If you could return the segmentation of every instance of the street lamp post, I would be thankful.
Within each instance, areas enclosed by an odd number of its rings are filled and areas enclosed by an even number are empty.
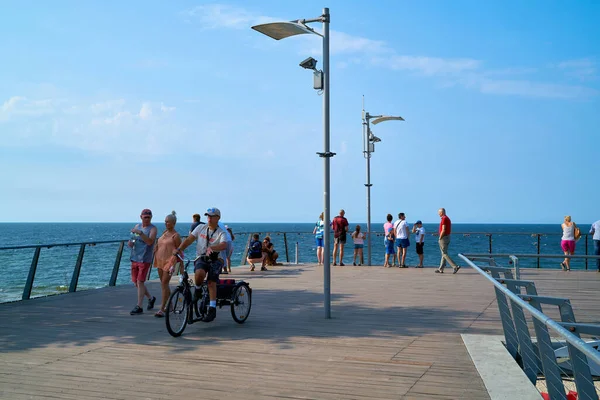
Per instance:
[[[323,89],[323,117],[324,151],[317,153],[324,161],[324,223],[325,221],[323,258],[324,264],[324,296],[325,318],[331,318],[330,305],[331,301],[330,290],[330,231],[329,227],[330,217],[330,160],[335,154],[330,151],[330,76],[329,53],[329,31],[330,17],[329,8],[324,8],[322,16],[312,19],[303,19],[287,22],[276,22],[252,26],[253,29],[277,40],[300,34],[315,34],[323,38],[323,71],[316,71],[316,60],[309,58],[300,64],[303,68],[315,70],[315,89]],[[323,25],[323,33],[320,34],[305,24],[320,21]]]
[[[375,150],[375,143],[382,141],[372,133],[370,129],[370,120],[374,118],[373,123],[375,125],[379,123],[391,120],[405,121],[401,116],[371,115],[363,110],[363,154],[366,160],[366,175],[367,183],[365,184],[367,193],[367,248],[368,258],[367,256],[368,265],[372,266],[371,224],[371,195],[370,162],[371,155]]]

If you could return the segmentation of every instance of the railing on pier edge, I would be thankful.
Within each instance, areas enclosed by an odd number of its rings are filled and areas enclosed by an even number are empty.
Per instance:
[[[535,385],[541,375],[545,378],[547,391],[550,399],[567,399],[564,381],[574,380],[577,390],[578,399],[598,400],[598,393],[590,369],[590,361],[600,367],[600,353],[590,344],[581,339],[581,335],[600,337],[600,324],[577,323],[570,300],[566,298],[551,297],[539,295],[534,282],[529,280],[521,280],[519,274],[518,259],[526,257],[549,258],[563,258],[559,255],[542,255],[524,254],[520,255],[498,254],[459,254],[459,257],[493,284],[495,292],[507,350],[522,368],[530,382]],[[552,337],[559,337],[565,341],[570,361],[570,369],[565,369],[564,364],[558,362],[555,350],[565,345],[561,342],[552,342]],[[542,304],[558,307],[562,321],[555,321],[542,311]],[[525,312],[530,316],[535,332],[535,340],[530,333]],[[499,266],[498,259],[508,257],[510,267]],[[573,256],[569,258],[584,258],[597,259],[599,256]],[[483,263],[488,265],[478,265],[474,262]]]
[[[32,291],[41,250],[59,247],[79,246],[79,252],[75,264],[68,288],[68,292],[75,292],[77,288],[86,248],[88,246],[93,246],[105,244],[119,244],[113,266],[112,272],[107,286],[115,286],[116,284],[124,248],[128,240],[106,240],[102,241],[94,241],[52,244],[43,244],[0,247],[0,251],[13,250],[35,249],[21,298],[24,300],[30,299]],[[540,247],[541,238],[547,236],[561,236],[558,234],[548,233],[514,232],[499,232],[495,233],[485,232],[456,232],[451,235],[467,237],[480,235],[487,237],[489,254],[493,253],[493,235],[506,236],[513,235],[528,236],[536,238],[536,242],[537,254],[540,255]],[[262,236],[264,234],[271,236],[282,236],[283,240],[286,262],[290,263],[290,248],[288,239],[290,236],[307,235],[312,236],[312,232],[237,232],[236,236],[248,235],[244,250],[240,261],[240,265],[246,264],[246,258],[252,234],[257,233]],[[583,234],[580,242],[585,242],[585,254],[588,255],[588,234]],[[371,236],[383,238],[383,234],[372,232]],[[296,246],[296,262],[298,262],[298,242],[295,242]],[[585,257],[585,269],[588,270],[588,259]],[[437,233],[428,233],[427,236],[437,236]],[[540,260],[538,256],[537,263],[537,268],[540,268]],[[151,273],[152,269],[148,272]]]

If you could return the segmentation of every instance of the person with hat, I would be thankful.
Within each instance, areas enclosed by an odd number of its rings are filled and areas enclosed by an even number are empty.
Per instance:
[[[144,296],[148,298],[147,310],[152,310],[156,301],[156,297],[150,295],[145,283],[153,259],[154,247],[157,234],[157,228],[151,223],[152,217],[152,211],[149,209],[143,209],[140,216],[142,223],[136,225],[131,231],[132,236],[127,245],[131,248],[130,262],[131,260],[131,273],[132,281],[137,288],[137,304],[130,313],[132,315],[143,314],[143,308],[142,308]]]
[[[218,208],[212,207],[207,209],[205,215],[208,220],[207,224],[197,226],[183,242],[173,252],[174,257],[179,254],[195,241],[197,240],[196,251],[196,258],[194,262],[194,278],[196,289],[194,293],[194,302],[198,301],[201,294],[201,286],[204,281],[205,277],[207,277],[210,302],[207,314],[202,321],[209,322],[213,321],[216,317],[217,284],[224,262],[219,257],[220,252],[227,249],[227,236],[225,232],[219,225],[219,221],[221,217],[221,213]]]
[[[412,231],[415,235],[416,248],[416,252],[419,258],[419,264],[415,267],[419,268],[423,268],[424,252],[424,244],[425,230],[422,225],[422,221],[418,220],[412,227]]]

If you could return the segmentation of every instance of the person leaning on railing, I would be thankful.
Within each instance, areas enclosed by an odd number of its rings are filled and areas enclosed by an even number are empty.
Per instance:
[[[561,247],[565,255],[573,255],[575,252],[576,244],[576,240],[579,239],[580,235],[579,229],[575,223],[571,221],[571,216],[568,215],[564,217],[564,221],[561,225],[562,231],[561,243]],[[565,258],[561,264],[561,268],[566,271],[570,271],[570,258]]]

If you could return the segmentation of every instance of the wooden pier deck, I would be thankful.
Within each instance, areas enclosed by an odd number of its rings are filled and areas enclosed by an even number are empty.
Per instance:
[[[164,319],[155,318],[152,311],[136,316],[128,315],[135,302],[135,289],[129,285],[81,292],[0,305],[0,399],[139,399],[208,398],[365,399],[489,399],[487,392],[461,339],[461,333],[498,335],[502,333],[493,290],[489,282],[468,267],[455,274],[434,274],[432,268],[400,270],[396,268],[332,267],[332,319],[324,319],[322,284],[322,268],[314,265],[288,265],[265,273],[236,269],[232,277],[249,281],[254,291],[252,311],[246,324],[238,325],[232,319],[228,308],[220,309],[213,324],[198,323],[188,326],[182,338],[173,338],[166,332]],[[535,280],[540,294],[563,295],[572,299],[576,316],[583,322],[600,322],[600,274],[595,272],[565,272],[554,270],[525,270],[522,278]],[[158,282],[151,282],[151,293],[160,298]]]

